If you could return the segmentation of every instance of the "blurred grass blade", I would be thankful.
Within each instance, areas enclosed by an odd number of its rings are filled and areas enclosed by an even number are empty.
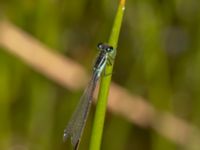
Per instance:
[[[108,95],[109,91],[109,85],[110,85],[112,72],[113,68],[113,64],[111,65],[107,65],[105,69],[105,74],[111,74],[111,75],[107,76],[103,76],[101,79],[99,92],[97,106],[95,114],[94,122],[92,132],[90,144],[90,150],[100,150],[101,141],[102,137],[103,128],[105,116],[107,104]],[[119,4],[118,10],[116,15],[114,23],[110,37],[108,44],[114,47],[115,49],[112,55],[113,58],[115,58],[116,54],[116,50],[121,26],[124,12],[125,8],[125,0],[121,0]]]

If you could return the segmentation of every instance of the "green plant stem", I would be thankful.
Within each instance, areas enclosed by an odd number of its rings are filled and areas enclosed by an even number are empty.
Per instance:
[[[109,91],[109,87],[111,80],[112,73],[114,61],[112,65],[107,65],[105,69],[105,74],[111,74],[107,76],[103,75],[102,76],[100,83],[99,93],[98,98],[95,115],[91,138],[90,142],[90,146],[89,150],[100,150],[102,136],[104,124],[106,110],[107,106],[107,102]],[[125,4],[125,0],[121,0],[119,5],[112,30],[108,44],[113,46],[115,49],[112,55],[113,57],[114,58],[116,54],[116,49],[121,26],[124,12]]]

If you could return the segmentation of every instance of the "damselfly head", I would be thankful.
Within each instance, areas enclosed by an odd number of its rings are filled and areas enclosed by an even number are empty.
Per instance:
[[[103,43],[99,43],[97,46],[98,49],[102,51],[108,52],[112,52],[114,48],[111,46],[107,44]]]

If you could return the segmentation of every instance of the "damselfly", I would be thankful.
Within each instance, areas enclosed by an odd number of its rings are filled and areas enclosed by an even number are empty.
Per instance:
[[[64,131],[63,140],[66,141],[68,137],[71,137],[71,141],[73,146],[75,150],[77,150],[79,145],[80,141],[86,122],[87,118],[90,108],[92,101],[93,95],[97,82],[100,77],[102,73],[105,68],[106,64],[107,64],[111,65],[113,60],[110,54],[112,51],[113,53],[113,47],[107,44],[99,43],[97,46],[97,47],[100,51],[98,56],[96,59],[93,69],[92,77],[80,100],[80,101],[67,126],[65,130]]]

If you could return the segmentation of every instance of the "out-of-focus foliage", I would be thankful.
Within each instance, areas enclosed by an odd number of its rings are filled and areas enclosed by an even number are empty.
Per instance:
[[[126,6],[125,17],[121,32],[118,48],[118,52],[113,76],[113,80],[127,89],[131,92],[142,96],[149,100],[154,107],[161,111],[168,111],[184,119],[200,128],[200,40],[200,1],[194,0],[128,0]],[[7,53],[1,47],[0,52],[0,150],[16,149],[25,150],[29,149],[34,150],[42,150],[69,149],[70,145],[70,140],[65,145],[62,141],[63,130],[77,103],[82,92],[73,93],[60,87],[43,76],[34,71],[24,63],[14,56]],[[112,25],[118,2],[113,0],[109,1],[73,0],[12,0],[10,1],[0,0],[0,19],[5,18],[10,21],[50,47],[54,48],[62,54],[72,58],[85,66],[86,70],[91,70],[91,63],[94,59],[96,53],[95,46],[100,41],[107,41]],[[135,149],[140,150],[167,150],[184,149],[159,134],[149,129],[144,129],[134,125],[121,118],[108,113],[106,122],[102,148],[104,150],[131,150]],[[83,138],[80,149],[87,149],[89,141],[92,119],[93,110],[92,109]],[[192,145],[185,148],[189,150]]]

